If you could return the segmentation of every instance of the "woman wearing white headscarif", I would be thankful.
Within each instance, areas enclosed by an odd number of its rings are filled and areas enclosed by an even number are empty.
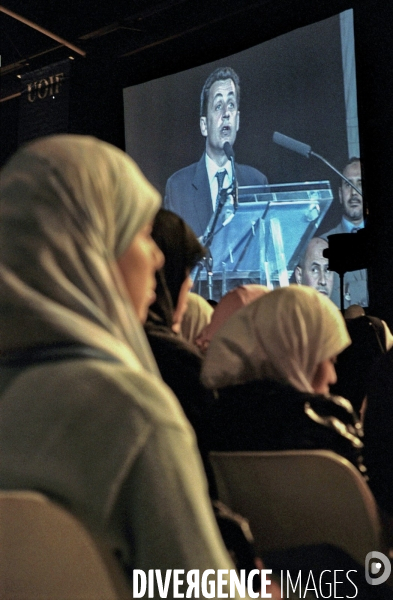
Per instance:
[[[174,395],[161,379],[141,325],[155,296],[155,271],[163,265],[163,255],[150,236],[151,224],[160,204],[159,196],[126,153],[93,138],[78,136],[54,136],[31,143],[17,152],[1,172],[0,233],[0,484],[3,489],[36,489],[73,510],[89,527],[106,539],[128,573],[133,569],[229,569],[233,567],[219,535],[208,497],[206,484],[193,433]]]
[[[202,353],[206,353],[208,347],[212,338],[218,330],[228,319],[233,313],[242,307],[250,303],[262,295],[269,292],[269,288],[263,285],[257,284],[245,284],[233,288],[222,297],[215,308],[211,318],[210,323],[205,326],[196,339],[195,342]]]
[[[193,292],[189,292],[187,308],[183,316],[183,319],[181,325],[181,333],[182,337],[194,345],[196,339],[204,328],[210,323],[214,310],[207,300],[198,294]]]
[[[218,331],[211,341],[202,370],[202,380],[207,387],[216,389],[220,400],[216,405],[211,417],[215,433],[215,450],[273,450],[323,448],[333,450],[347,457],[364,471],[360,453],[363,444],[360,439],[361,426],[349,402],[341,398],[329,396],[329,385],[336,381],[334,363],[336,356],[351,343],[343,319],[334,303],[308,286],[290,286],[273,290],[235,313]]]

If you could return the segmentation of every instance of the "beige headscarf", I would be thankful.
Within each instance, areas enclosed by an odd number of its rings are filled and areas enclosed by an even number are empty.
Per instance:
[[[195,342],[202,352],[206,352],[212,338],[223,324],[228,320],[231,315],[242,307],[252,302],[259,297],[269,292],[269,288],[263,285],[255,284],[246,284],[235,287],[224,295],[220,300],[216,306],[210,322],[200,333]]]
[[[213,307],[209,304],[205,298],[194,292],[190,292],[188,295],[187,307],[181,323],[181,331],[182,337],[191,343],[193,343],[203,328],[210,323],[214,311]]]
[[[140,323],[130,303],[115,260],[125,251],[140,228],[154,218],[160,204],[159,194],[145,178],[135,163],[123,151],[89,136],[59,135],[37,140],[20,149],[10,160],[0,174],[0,352],[62,342],[80,343],[106,350],[134,368],[144,367],[156,373],[157,368]]]
[[[242,383],[256,379],[271,378],[289,383],[302,392],[313,392],[312,381],[319,363],[338,354],[351,343],[343,317],[335,305],[325,296],[310,287],[292,285],[288,287],[275,289],[235,313],[219,330],[211,341],[202,370],[202,383],[211,388],[219,388],[224,386]]]

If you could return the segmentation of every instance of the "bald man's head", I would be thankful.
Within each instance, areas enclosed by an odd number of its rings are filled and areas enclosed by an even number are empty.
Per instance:
[[[295,278],[297,283],[309,286],[330,297],[333,289],[333,272],[329,271],[328,266],[328,259],[324,257],[322,253],[328,246],[328,242],[321,238],[316,237],[311,239],[308,245],[302,260],[295,270]]]

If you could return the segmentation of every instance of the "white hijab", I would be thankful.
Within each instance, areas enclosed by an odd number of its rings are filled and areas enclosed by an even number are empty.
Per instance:
[[[196,340],[196,344],[204,354],[209,345],[212,338],[218,330],[228,319],[233,313],[242,307],[250,303],[260,296],[269,292],[269,288],[263,285],[255,284],[246,284],[235,287],[224,295],[217,304],[212,315],[210,323],[202,330]]]
[[[275,289],[239,310],[220,328],[211,341],[202,370],[202,381],[208,388],[217,388],[242,383],[256,379],[269,378],[289,383],[300,391],[313,392],[312,383],[318,363],[335,356],[351,343],[343,317],[335,305],[325,296],[310,287],[292,285],[288,287]]]
[[[206,326],[210,323],[214,310],[212,306],[207,301],[207,300],[198,294],[193,292],[188,292],[187,307],[181,323],[181,333],[182,337],[194,345],[195,340],[202,330]]]
[[[135,369],[145,368],[153,372],[158,372],[142,327],[129,300],[115,260],[125,251],[140,228],[154,218],[160,204],[159,194],[145,178],[135,163],[122,151],[90,136],[59,135],[37,140],[20,149],[10,160],[0,174],[0,353],[60,342],[82,343],[105,350]]]

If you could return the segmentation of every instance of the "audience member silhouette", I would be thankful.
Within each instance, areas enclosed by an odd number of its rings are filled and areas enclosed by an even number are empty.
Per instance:
[[[234,515],[229,508],[216,501],[217,497],[215,482],[208,456],[211,445],[211,440],[208,416],[211,406],[215,401],[212,391],[203,386],[200,380],[202,358],[197,348],[185,340],[173,330],[181,325],[182,317],[189,294],[190,282],[189,274],[191,270],[204,254],[204,250],[192,230],[181,217],[170,211],[161,208],[153,222],[152,236],[165,255],[165,264],[157,274],[157,300],[151,307],[145,327],[146,332],[163,379],[175,393],[184,411],[195,431],[209,484],[209,491],[214,503],[214,511],[226,545],[235,559],[237,566],[249,571],[255,568],[253,547],[250,543],[251,535],[245,536],[243,531],[249,526],[240,515]]]
[[[393,404],[392,400],[393,392],[393,348],[374,364],[369,376],[366,404],[364,412],[364,456],[369,475],[369,484],[379,506],[388,517],[389,541],[391,547],[393,540]]]
[[[204,255],[204,250],[192,230],[180,216],[165,209],[160,209],[155,218],[151,235],[165,256],[165,264],[157,273],[156,301],[151,305],[145,326],[145,330],[163,379],[175,393],[196,432],[198,441],[205,454],[209,445],[207,426],[205,419],[207,407],[213,400],[212,393],[205,388],[200,381],[201,355],[196,347],[182,338],[179,334],[183,314],[186,309],[191,284],[190,271]]]
[[[375,361],[385,353],[387,343],[391,345],[389,336],[390,332],[381,320],[376,317],[366,315],[363,310],[363,315],[344,319],[352,342],[337,358],[336,364],[337,382],[331,386],[332,393],[342,396],[350,400],[355,410],[360,413],[367,389],[370,373]]]

